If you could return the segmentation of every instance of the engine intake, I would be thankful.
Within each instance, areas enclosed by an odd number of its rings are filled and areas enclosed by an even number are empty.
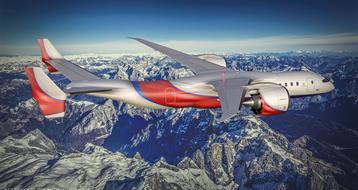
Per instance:
[[[289,95],[286,89],[282,87],[267,87],[269,88],[264,88],[259,90],[259,94],[255,95],[253,95],[251,101],[246,105],[250,105],[254,113],[257,114],[265,116],[276,115],[284,113],[288,109],[289,105]]]

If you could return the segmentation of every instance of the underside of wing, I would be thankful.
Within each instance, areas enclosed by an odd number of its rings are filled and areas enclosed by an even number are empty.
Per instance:
[[[204,73],[210,71],[226,70],[226,67],[221,66],[210,62],[199,58],[167,47],[139,38],[131,38],[138,41],[172,58],[188,67],[192,71],[197,74]]]
[[[245,97],[246,92],[246,88],[245,85],[249,84],[250,79],[248,78],[234,78],[232,79],[228,79],[224,81],[218,80],[220,81],[212,81],[211,84],[214,85],[215,89],[217,90],[221,105],[221,108],[223,113],[221,119],[220,117],[220,121],[225,121],[225,120],[230,118],[237,114],[241,108],[243,102]]]

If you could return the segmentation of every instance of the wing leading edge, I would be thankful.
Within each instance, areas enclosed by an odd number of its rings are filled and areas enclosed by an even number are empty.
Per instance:
[[[138,38],[131,38],[148,46],[155,50],[156,50],[172,58],[188,67],[191,70],[196,74],[205,73],[205,72],[212,71],[227,70],[226,67],[221,66],[207,61],[194,56],[166,47],[146,40]]]
[[[230,118],[238,113],[241,108],[244,99],[246,94],[246,85],[250,82],[251,78],[233,78],[231,79],[226,79],[225,81],[219,80],[210,82],[215,88],[217,90],[220,101],[223,114],[219,121],[223,121]],[[210,62],[199,58],[199,57],[192,56],[170,48],[139,38],[130,38],[140,42],[162,53],[167,55],[172,58],[188,67],[190,69],[196,74],[200,74],[214,71],[218,71],[218,73],[227,71],[227,68]]]

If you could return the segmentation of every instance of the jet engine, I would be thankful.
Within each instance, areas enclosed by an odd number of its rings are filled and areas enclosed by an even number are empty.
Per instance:
[[[289,95],[286,89],[282,87],[278,86],[279,87],[269,87],[263,88],[258,90],[259,94],[252,95],[252,96],[251,100],[243,103],[246,105],[251,106],[252,110],[255,114],[257,114],[265,116],[276,115],[281,114],[287,110],[289,106]]]

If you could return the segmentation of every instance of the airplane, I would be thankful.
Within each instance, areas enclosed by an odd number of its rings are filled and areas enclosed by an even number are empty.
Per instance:
[[[330,77],[320,75],[313,72],[305,71],[277,72],[248,72],[231,70],[226,67],[225,59],[216,55],[201,55],[197,56],[191,55],[139,38],[131,38],[170,57],[190,69],[195,75],[174,80],[136,81],[109,79],[103,79],[97,76],[64,58],[48,39],[38,39],[38,43],[41,53],[42,61],[50,73],[60,73],[71,81],[62,91],[40,67],[27,67],[25,71],[31,85],[33,98],[37,103],[42,114],[47,118],[63,117],[65,112],[65,103],[68,96],[80,94],[107,98],[139,106],[156,109],[182,108],[189,107],[204,109],[221,108],[222,112],[220,122],[226,121],[239,113],[243,105],[251,108],[254,114],[268,116],[281,114],[289,110],[290,98],[328,93],[335,88]]]

